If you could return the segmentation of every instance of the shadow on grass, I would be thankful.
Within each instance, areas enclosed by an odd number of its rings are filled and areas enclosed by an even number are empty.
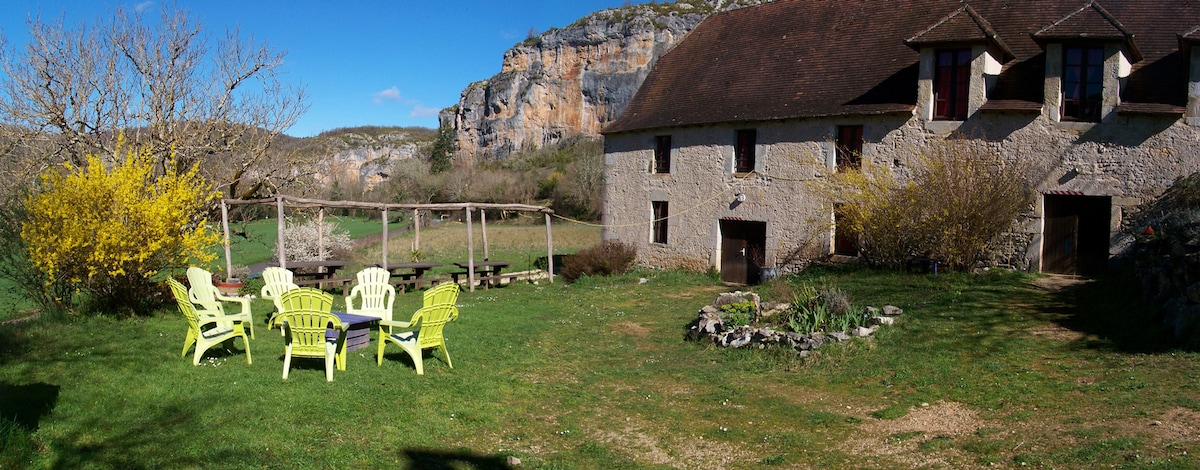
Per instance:
[[[480,470],[507,470],[513,468],[508,464],[505,456],[495,455],[483,455],[462,451],[449,451],[430,449],[410,449],[402,451],[408,462],[404,469],[441,470],[462,469],[466,468]]]
[[[1113,270],[1091,280],[1064,288],[1050,295],[1055,301],[1048,313],[1059,314],[1056,323],[1065,328],[1090,335],[1084,344],[1089,348],[1127,353],[1158,353],[1180,350],[1197,350],[1197,343],[1176,340],[1170,328],[1163,324],[1159,309],[1144,302],[1138,281],[1127,271]]]
[[[11,362],[20,360],[24,356],[29,343],[29,338],[23,325],[6,325],[0,327],[0,364],[5,364]]]
[[[0,382],[0,419],[9,419],[27,432],[36,431],[42,418],[49,414],[57,404],[60,390],[58,385],[38,383],[23,385],[12,385]]]
[[[47,468],[60,469],[87,468],[175,468],[251,466],[265,465],[264,455],[244,444],[234,442],[216,443],[202,454],[171,451],[180,443],[193,437],[195,423],[201,421],[200,414],[212,410],[200,409],[194,410],[175,405],[148,409],[144,419],[116,426],[107,417],[99,416],[76,422],[72,431],[45,443],[48,448],[47,453],[53,455]]]

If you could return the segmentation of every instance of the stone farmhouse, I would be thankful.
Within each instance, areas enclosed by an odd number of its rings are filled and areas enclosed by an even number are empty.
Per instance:
[[[644,265],[719,270],[726,281],[755,282],[758,263],[790,263],[802,251],[828,257],[856,255],[855,237],[838,229],[835,211],[813,194],[811,183],[848,166],[879,165],[903,176],[914,162],[913,151],[949,135],[964,136],[1008,159],[1025,159],[1038,163],[1037,202],[1005,237],[1009,246],[995,264],[1031,271],[1091,274],[1128,246],[1135,228],[1122,224],[1140,203],[1156,196],[1178,178],[1200,170],[1200,30],[1200,2],[1188,0],[836,0],[784,0],[731,11],[709,17],[659,60],[623,114],[605,128],[605,239],[635,244]]]

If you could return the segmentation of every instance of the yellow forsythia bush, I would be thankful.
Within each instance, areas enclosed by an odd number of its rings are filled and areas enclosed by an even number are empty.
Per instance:
[[[96,307],[139,310],[154,277],[164,269],[186,266],[190,262],[210,262],[214,257],[205,250],[218,242],[217,233],[206,226],[205,214],[207,206],[220,196],[197,172],[196,166],[182,171],[157,168],[148,152],[122,151],[120,145],[115,163],[109,164],[92,155],[84,167],[51,168],[41,175],[42,190],[26,200],[29,218],[22,226],[21,236],[28,246],[30,262],[53,278],[67,278],[92,294]]]

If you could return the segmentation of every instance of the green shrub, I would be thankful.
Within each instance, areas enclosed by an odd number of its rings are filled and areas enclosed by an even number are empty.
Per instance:
[[[636,248],[631,245],[615,241],[610,241],[588,248],[584,249],[575,254],[564,257],[561,276],[569,282],[573,282],[583,276],[595,276],[617,274],[624,274],[630,269],[636,257]]]
[[[783,326],[797,333],[804,333],[846,331],[869,324],[869,315],[864,308],[853,306],[843,289],[831,286],[824,287],[819,291],[806,283],[795,291],[789,310],[782,315]]]
[[[755,316],[756,308],[753,301],[745,301],[723,305],[719,308],[726,315],[723,315],[724,321],[731,327],[736,327],[749,325]]]

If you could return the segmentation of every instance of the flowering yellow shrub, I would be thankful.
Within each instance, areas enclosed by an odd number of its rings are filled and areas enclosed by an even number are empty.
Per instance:
[[[87,166],[47,170],[41,176],[42,190],[26,201],[30,219],[22,225],[21,236],[28,245],[30,260],[51,278],[69,279],[97,296],[95,300],[109,307],[130,307],[145,296],[154,276],[162,270],[186,265],[190,262],[210,262],[214,256],[205,251],[219,240],[217,234],[206,226],[205,210],[220,194],[198,175],[195,167],[182,171],[157,168],[147,152],[118,151],[118,160],[110,165],[94,155],[88,158]]]
[[[932,140],[928,145],[913,150],[911,178],[900,178],[890,169],[864,162],[861,170],[842,171],[831,176],[828,184],[817,189],[843,216],[843,228],[858,235],[862,256],[871,264],[898,267],[913,256],[935,258],[951,269],[970,270],[980,264],[1003,234],[1033,202],[1032,163],[1019,159],[1004,160],[994,150],[959,139]]]

